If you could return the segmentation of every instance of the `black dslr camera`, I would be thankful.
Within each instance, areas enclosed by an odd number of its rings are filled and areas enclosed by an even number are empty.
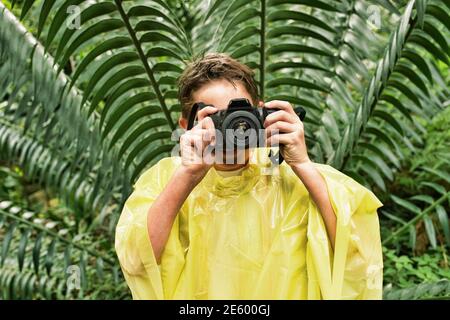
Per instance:
[[[226,110],[219,111],[209,116],[213,120],[216,131],[216,149],[229,151],[230,150],[254,148],[265,146],[264,135],[264,121],[268,115],[280,109],[271,109],[263,107],[261,108],[252,106],[248,100],[244,98],[238,98],[230,101]],[[193,126],[199,110],[207,106],[204,103],[200,102],[193,105],[188,121],[187,129],[190,130]],[[303,122],[306,112],[303,108],[299,107],[294,110]],[[283,160],[279,153],[274,160],[271,155],[271,160],[275,163],[281,163]]]

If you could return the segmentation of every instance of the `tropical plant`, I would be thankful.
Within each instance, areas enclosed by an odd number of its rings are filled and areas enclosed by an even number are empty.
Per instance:
[[[426,283],[412,286],[406,289],[396,289],[398,290],[389,289],[385,290],[384,295],[384,299],[389,300],[402,300],[431,299],[435,300],[439,299],[448,299],[450,295],[450,281],[443,279],[433,283]]]
[[[409,231],[412,248],[415,243],[417,222],[423,221],[433,246],[436,229],[444,231],[449,249],[448,230],[449,186],[448,171],[427,165],[413,166],[407,159],[423,151],[427,124],[449,104],[449,67],[450,2],[446,0],[414,0],[408,1],[370,0],[256,0],[206,1],[148,0],[144,1],[26,0],[0,3],[0,159],[21,167],[26,177],[61,198],[72,211],[75,222],[72,237],[59,239],[57,243],[76,244],[81,225],[87,225],[90,233],[99,232],[106,240],[101,252],[114,260],[111,237],[122,205],[138,176],[162,157],[168,156],[176,142],[174,135],[180,110],[177,94],[177,79],[187,62],[209,51],[226,52],[254,68],[262,100],[282,99],[306,108],[305,130],[311,157],[316,161],[330,164],[376,192],[385,204],[383,212],[388,219],[383,234],[387,246]],[[3,246],[16,248],[19,258],[28,253],[26,238],[39,236],[37,230],[44,231],[22,217],[21,236],[10,231],[14,213],[2,208],[5,233],[0,231]],[[410,171],[418,180],[425,172],[436,177],[433,181],[419,180],[418,194],[408,194],[395,189],[397,175]],[[0,290],[5,289],[3,277],[27,284],[26,271],[37,277],[40,269],[23,271],[22,267],[2,272]],[[54,233],[45,233],[46,245],[51,245]],[[449,150],[442,149],[442,156],[449,158]],[[21,23],[10,10],[20,16]],[[87,252],[88,245],[80,251]]]
[[[2,299],[27,299],[34,298],[57,299],[80,298],[118,298],[124,296],[124,285],[119,276],[119,267],[116,262],[111,256],[96,250],[99,244],[81,233],[70,238],[70,229],[59,226],[61,223],[42,218],[35,212],[24,209],[8,201],[1,201],[0,206],[0,229],[6,231],[2,238],[0,267],[0,292]]]

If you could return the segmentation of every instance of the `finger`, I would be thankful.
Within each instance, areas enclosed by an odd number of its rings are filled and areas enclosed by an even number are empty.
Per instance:
[[[192,135],[185,135],[181,137],[180,142],[182,145],[183,146],[190,148],[193,146],[195,146],[198,141],[201,137],[199,135],[195,134],[190,134]]]
[[[193,128],[190,132],[189,130],[189,134],[193,134],[198,135],[198,134],[203,135],[208,135],[212,137],[213,137],[216,135],[216,131],[214,127],[209,127],[209,126],[206,128],[199,127]]]
[[[201,120],[200,125],[201,123],[201,128],[206,129],[210,129],[214,130],[215,129],[213,120],[209,117],[205,117],[205,118]]]
[[[292,106],[289,102],[280,100],[273,100],[266,103],[265,102],[265,107],[268,108],[276,108],[287,111],[288,112],[292,114],[295,114],[295,112]]]
[[[219,110],[215,107],[211,106],[207,106],[203,108],[197,113],[198,119],[198,121],[200,121],[207,117],[208,115],[216,113]]]
[[[210,129],[214,130],[215,129],[213,120],[209,117],[205,117],[205,118],[199,121],[196,126],[195,125],[192,131],[196,131],[200,129]]]
[[[210,129],[199,129],[196,131],[191,133],[191,136],[195,137],[195,139],[198,139],[208,143],[212,142],[215,138],[215,131]]]
[[[283,121],[294,124],[299,122],[300,120],[297,115],[293,115],[283,110],[280,110],[268,115],[264,123],[264,127],[268,128],[267,127],[278,121]]]
[[[209,130],[205,129],[202,129],[195,132],[193,132],[186,136],[183,146],[187,147],[188,148],[193,148],[201,150],[204,150],[207,146],[212,145],[210,146],[215,146],[215,138],[214,131]]]
[[[202,130],[182,137],[181,146],[181,155],[184,161],[194,164],[198,164],[202,163],[213,164],[215,157],[215,145],[212,143],[207,143],[209,142],[207,138],[204,137],[208,135],[208,130]]]
[[[284,133],[291,133],[295,131],[296,131],[296,125],[291,123],[282,121],[278,121],[266,128],[266,137],[269,137],[275,134]]]
[[[184,160],[189,161],[187,160],[192,160],[200,157],[201,156],[202,148],[203,147],[199,146],[198,136],[194,135],[188,135],[181,137],[181,155]]]
[[[286,145],[291,144],[295,141],[294,137],[291,132],[290,134],[279,134],[273,135],[267,138],[266,141],[266,146],[271,147],[271,146],[275,147],[281,145]]]
[[[210,144],[204,149],[203,154],[203,159],[204,163],[213,165],[212,164],[215,162],[215,147]]]

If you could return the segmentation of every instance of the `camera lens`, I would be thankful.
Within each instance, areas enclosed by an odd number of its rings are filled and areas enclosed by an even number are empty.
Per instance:
[[[252,113],[245,111],[238,111],[231,113],[224,119],[222,128],[225,134],[226,149],[243,149],[251,147],[256,147],[257,143],[257,138],[258,132],[261,127],[257,118]]]
[[[240,120],[234,124],[232,129],[235,131],[235,134],[237,138],[242,137],[240,136],[245,137],[245,132],[251,128],[251,125],[247,122],[243,120]]]

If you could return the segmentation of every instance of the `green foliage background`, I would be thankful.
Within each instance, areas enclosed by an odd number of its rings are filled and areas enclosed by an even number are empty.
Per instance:
[[[449,66],[450,2],[446,0],[393,1],[389,0],[230,0],[191,1],[171,0],[125,1],[45,0],[2,1],[0,6],[0,294],[2,299],[65,299],[130,299],[114,250],[114,230],[121,208],[139,174],[170,153],[175,143],[171,137],[181,111],[176,96],[176,80],[187,62],[205,52],[216,51],[227,53],[253,67],[263,100],[282,99],[308,109],[305,127],[309,152],[314,161],[330,164],[374,191],[384,204],[380,213],[385,259],[385,299],[444,299],[450,297],[448,250],[450,246],[449,208],[450,158]],[[71,28],[79,17],[80,28]]]

